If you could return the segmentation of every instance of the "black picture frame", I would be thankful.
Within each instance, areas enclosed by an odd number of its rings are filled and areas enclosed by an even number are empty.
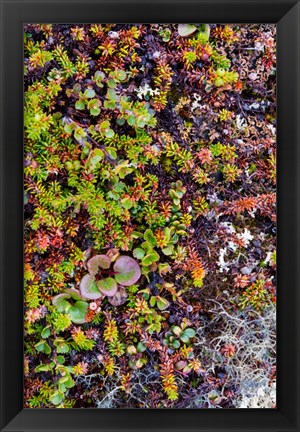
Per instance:
[[[299,181],[299,109],[300,3],[295,0],[162,0],[143,1],[51,0],[1,0],[1,157],[1,234],[1,314],[1,431],[9,432],[26,431],[141,431],[274,431],[295,432],[300,430],[299,329],[299,222],[300,218]],[[231,410],[165,409],[60,409],[23,409],[23,227],[23,156],[22,152],[23,114],[23,23],[51,23],[56,22],[104,22],[157,23],[164,22],[277,23],[278,71],[277,89],[278,103],[278,324],[278,409],[235,409]]]

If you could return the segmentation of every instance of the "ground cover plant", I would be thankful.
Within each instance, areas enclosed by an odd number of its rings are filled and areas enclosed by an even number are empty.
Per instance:
[[[27,24],[24,28],[24,221],[25,260],[24,269],[24,406],[29,408],[275,408],[276,372],[276,29],[275,25],[163,24]]]

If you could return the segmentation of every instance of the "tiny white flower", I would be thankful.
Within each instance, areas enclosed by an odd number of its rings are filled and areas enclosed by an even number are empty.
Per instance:
[[[97,303],[95,302],[91,302],[89,306],[90,309],[94,311],[97,309]]]

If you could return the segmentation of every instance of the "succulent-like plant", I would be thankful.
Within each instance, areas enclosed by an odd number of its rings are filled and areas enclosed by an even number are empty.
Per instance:
[[[134,249],[133,254],[135,258],[140,259],[143,266],[148,267],[156,263],[159,259],[159,255],[154,249],[154,247],[158,247],[162,249],[163,254],[169,256],[174,252],[174,246],[178,241],[178,236],[175,231],[174,227],[169,228],[167,227],[162,230],[157,231],[156,235],[149,229],[146,230],[144,234],[144,241],[139,247]]]
[[[133,252],[134,257],[140,260],[142,264],[143,268],[148,268],[154,265],[159,259],[159,254],[153,249],[156,245],[156,240],[154,236],[152,231],[149,229],[147,229],[144,234],[144,240],[145,240],[140,246],[140,247],[134,249]]]
[[[96,255],[88,260],[86,265],[89,273],[84,276],[83,277],[80,283],[80,291],[82,295],[88,299],[94,300],[106,296],[110,298],[111,304],[117,306],[123,303],[126,299],[127,295],[124,287],[135,284],[139,279],[141,275],[140,265],[131,257],[123,255],[118,257],[113,264],[113,268],[111,270],[112,261],[108,255]]]
[[[180,326],[172,326],[170,330],[165,335],[165,337],[163,341],[165,345],[171,348],[176,349],[180,348],[181,344],[181,342],[186,343],[187,343],[194,337],[196,333],[195,332],[192,328],[184,328],[184,324]]]
[[[186,191],[186,187],[183,186],[181,181],[179,179],[178,181],[171,183],[171,188],[169,191],[169,195],[170,197],[173,201],[174,206],[177,207],[180,205],[180,201]]]
[[[75,289],[67,289],[65,292],[57,295],[51,300],[53,304],[59,312],[66,313],[70,316],[71,321],[76,324],[82,324],[86,322],[85,317],[88,310],[88,304],[85,297],[81,295],[79,291]]]
[[[103,87],[103,83],[102,82],[105,77],[105,74],[104,73],[100,71],[96,71],[94,76],[93,79],[93,80],[99,88],[102,88]]]
[[[108,120],[104,120],[106,121],[101,122],[97,128],[96,126],[96,130],[100,130],[99,131],[101,135],[102,136],[107,138],[111,138],[114,136],[114,132],[110,127],[110,123]]]
[[[158,30],[159,35],[161,36],[163,41],[165,42],[169,42],[171,34],[172,33],[170,29],[168,28],[166,28],[160,27]]]
[[[119,70],[115,70],[109,73],[109,75],[107,83],[108,87],[112,88],[116,88],[119,83],[125,81],[127,76],[126,72],[124,70],[120,69]]]
[[[158,309],[162,311],[168,308],[170,304],[169,301],[162,297],[157,295],[158,296],[151,296],[150,301],[150,306],[152,306],[152,307],[156,305],[158,308]]]
[[[73,93],[77,95],[77,91],[79,90],[79,94],[78,95],[79,99],[77,100],[75,104],[75,108],[79,110],[83,110],[88,103],[88,100],[94,98],[95,96],[95,92],[93,89],[89,88],[84,91],[84,93],[80,92],[81,88],[78,86],[75,93]]]

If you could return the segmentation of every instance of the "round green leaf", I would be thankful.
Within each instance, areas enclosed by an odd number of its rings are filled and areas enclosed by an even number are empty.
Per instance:
[[[133,256],[137,259],[142,259],[144,257],[145,253],[145,251],[141,248],[137,248],[133,250]]]
[[[102,122],[101,123],[99,126],[100,130],[104,130],[110,127],[110,122],[107,120],[106,120]]]
[[[139,128],[143,128],[145,125],[145,123],[143,119],[137,119],[136,123]]]
[[[83,102],[80,98],[77,102],[76,100],[75,107],[75,108],[79,110],[83,110],[85,107],[85,105],[84,100]]]
[[[109,138],[113,138],[114,134],[114,131],[112,129],[108,128],[105,132],[105,134],[104,132],[105,137]]]
[[[84,95],[88,98],[93,98],[95,95],[95,91],[92,89],[87,89],[84,93]]]
[[[193,338],[195,336],[196,332],[194,330],[190,328],[186,328],[183,332],[183,334],[187,335],[189,338]]]
[[[101,102],[97,99],[91,99],[88,103],[88,109],[89,109],[91,114],[94,115],[98,115],[100,112],[100,108]],[[93,114],[93,112],[95,112],[98,114]]]
[[[52,300],[52,303],[56,308],[59,312],[63,312],[67,310],[69,306],[69,302],[66,300],[70,298],[70,295],[66,293],[56,295]]]
[[[113,268],[115,272],[118,272],[115,276],[116,282],[124,286],[129,286],[135,284],[139,279],[141,275],[141,270],[139,264],[133,258],[126,256],[120,256],[116,261]]]
[[[90,114],[94,116],[98,116],[100,113],[100,108],[98,107],[92,107],[94,108],[90,108]]]
[[[106,150],[108,154],[112,159],[116,159],[117,157],[117,152],[115,148],[111,147],[106,147]]]
[[[97,282],[97,286],[100,291],[104,294],[109,297],[113,297],[117,292],[118,287],[116,281],[111,277],[107,277],[109,278],[102,279],[98,281]]]
[[[43,352],[48,355],[49,354],[51,353],[51,349],[47,342],[45,340],[41,340],[36,344],[35,345],[36,350],[39,352]]]
[[[133,202],[128,198],[123,198],[121,201],[122,206],[126,209],[128,209],[132,208],[133,204]]]
[[[94,74],[94,79],[96,83],[97,86],[101,88],[103,87],[102,80],[103,80],[105,76],[103,72],[99,71],[96,71],[95,76]]]
[[[159,260],[159,256],[157,252],[153,251],[151,253],[145,256],[142,260],[142,265],[148,266],[155,262]]]
[[[156,240],[151,230],[149,229],[147,229],[144,234],[144,237],[145,241],[149,243],[153,246],[157,245],[156,244]]]
[[[108,87],[113,89],[117,87],[117,83],[118,82],[114,81],[114,79],[108,79],[107,83]]]
[[[52,369],[50,365],[51,364],[41,364],[39,365],[35,368],[36,373],[37,372],[39,372],[50,371]]]
[[[82,129],[83,128],[77,127],[74,132],[74,136],[77,141],[82,142],[84,137],[86,136],[86,132]]]
[[[155,296],[151,296],[150,301],[150,306],[153,307],[155,306],[156,302],[156,297]]]
[[[91,275],[87,274],[82,279],[80,283],[80,291],[83,297],[85,297],[88,299],[94,300],[99,298],[103,296],[97,287],[95,279]]]
[[[74,124],[72,123],[68,124],[67,123],[64,127],[65,132],[71,135],[74,129]]]
[[[65,354],[69,352],[69,347],[67,343],[62,343],[58,345],[57,346],[57,353],[60,353]]]
[[[178,340],[174,340],[172,344],[173,348],[178,349],[180,346],[180,342]]]
[[[115,73],[115,78],[120,81],[124,81],[126,78],[126,72],[124,70],[120,69],[121,70],[116,70]]]
[[[189,340],[189,336],[187,334],[183,333],[180,335],[180,337],[181,341],[185,343],[187,343]]]
[[[136,122],[136,120],[134,116],[132,115],[130,115],[127,119],[127,121],[130,126],[134,126]]]
[[[147,348],[145,344],[140,341],[137,346],[137,351],[140,352],[144,352]]]
[[[172,329],[173,333],[177,336],[178,336],[180,335],[182,331],[180,327],[178,326],[174,326]]]
[[[170,303],[169,302],[169,301],[161,297],[157,297],[157,307],[162,311],[168,308]]]
[[[65,358],[64,357],[60,355],[61,356],[57,356],[56,361],[60,364],[64,364],[65,360]]]
[[[102,150],[100,149],[95,149],[95,150],[91,152],[88,159],[88,163],[91,169],[94,169],[98,163],[102,160],[104,155]]]
[[[151,256],[151,254],[146,255],[145,257],[143,257],[142,261],[142,265],[145,266],[149,266],[154,262]]]
[[[173,248],[171,247],[166,247],[162,249],[162,251],[165,255],[169,256],[172,255],[173,251]]]
[[[57,406],[58,405],[62,402],[63,398],[63,394],[57,391],[52,394],[49,399],[51,403]]]
[[[50,326],[46,326],[42,331],[41,333],[41,337],[45,339],[49,337],[51,332],[50,330]]]
[[[85,317],[87,313],[88,309],[88,303],[83,301],[77,301],[74,306],[72,306],[68,312],[73,323],[77,324],[81,324],[85,323]]]
[[[116,89],[109,88],[107,91],[107,98],[117,102],[120,99],[115,90]]]
[[[104,103],[104,107],[107,109],[115,109],[116,105],[116,102],[113,100],[105,100]]]

